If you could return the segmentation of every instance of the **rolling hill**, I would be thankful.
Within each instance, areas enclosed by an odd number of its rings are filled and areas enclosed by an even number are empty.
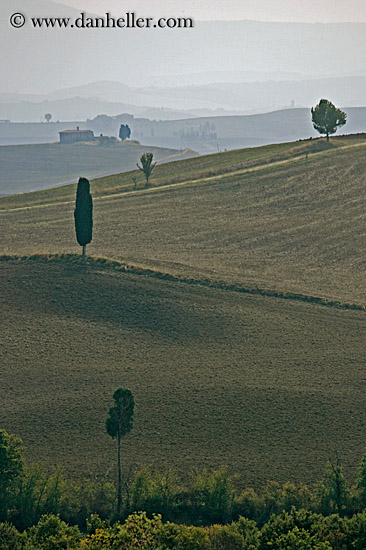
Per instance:
[[[115,445],[105,433],[104,423],[114,390],[121,386],[130,388],[136,397],[136,419],[133,431],[122,445],[125,467],[148,465],[161,469],[172,467],[187,475],[190,469],[226,465],[241,476],[241,482],[258,487],[268,479],[302,481],[316,481],[320,476],[326,460],[336,450],[340,452],[348,474],[353,474],[363,452],[366,417],[364,403],[365,313],[214,289],[121,272],[96,263],[84,263],[66,258],[55,262],[9,260],[0,262],[1,286],[7,290],[2,308],[5,320],[2,330],[4,367],[2,372],[0,425],[23,438],[29,459],[43,461],[49,466],[61,465],[69,475],[105,475],[114,467]]]
[[[137,192],[133,187],[133,174],[129,173],[98,179],[92,183],[95,211],[95,233],[89,254],[101,255],[190,277],[206,278],[291,292],[298,292],[330,299],[366,305],[364,282],[365,269],[364,256],[365,244],[363,203],[365,170],[365,137],[347,138],[333,138],[329,148],[323,140],[313,140],[248,149],[186,160],[156,167],[151,181],[155,187],[145,190],[142,175],[136,172]],[[74,238],[73,215],[75,186],[65,186],[52,190],[5,198],[0,201],[1,217],[2,250],[17,254],[32,254],[36,252],[78,252],[78,246]]]
[[[3,254],[0,263],[4,318],[0,426],[23,437],[29,458],[45,461],[48,466],[61,464],[69,475],[108,474],[114,463],[115,447],[103,427],[113,391],[119,386],[129,387],[136,396],[136,424],[122,447],[125,465],[149,464],[160,469],[170,466],[187,475],[193,467],[228,465],[246,485],[260,486],[268,479],[314,482],[320,478],[326,460],[338,450],[348,475],[353,475],[363,453],[366,421],[364,396],[365,320],[365,218],[364,205],[366,137],[333,138],[329,146],[322,140],[283,144],[200,157],[156,167],[151,189],[133,188],[131,172],[92,181],[96,232],[87,253],[115,259],[79,258],[73,227],[74,186],[0,199],[0,218]]]
[[[128,123],[132,131],[132,135],[141,140],[147,145],[181,148],[188,147],[203,153],[237,149],[305,139],[318,136],[311,122],[310,109],[300,108],[291,108],[265,113],[240,116],[216,116],[189,118],[182,120],[154,121],[126,116],[115,117],[115,122],[111,118],[111,123],[118,127],[118,122]],[[347,133],[357,133],[366,131],[366,108],[360,107],[358,108],[343,108],[347,115]],[[209,131],[204,133],[208,126]],[[247,97],[246,92],[242,94]]]
[[[134,169],[141,155],[147,150],[147,146],[130,141],[107,147],[98,146],[96,142],[92,143],[80,143],[69,145],[62,145],[58,143],[6,146],[0,146],[0,162],[1,166],[0,179],[0,195],[8,195],[55,187],[76,181],[81,174],[89,178],[93,178]],[[180,151],[170,148],[163,148],[148,146],[148,150],[152,152],[157,161],[164,162],[192,157],[198,155],[193,151],[188,150]]]

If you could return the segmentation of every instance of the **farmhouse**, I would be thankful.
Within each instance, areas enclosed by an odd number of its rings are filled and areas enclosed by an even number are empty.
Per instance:
[[[80,130],[78,126],[75,130],[67,130],[60,132],[59,131],[60,141],[61,144],[70,144],[78,142],[94,141],[94,135],[93,131],[89,130]]]

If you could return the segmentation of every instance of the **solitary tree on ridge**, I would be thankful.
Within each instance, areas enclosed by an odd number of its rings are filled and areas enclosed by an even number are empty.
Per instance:
[[[311,109],[313,127],[321,134],[325,134],[328,142],[329,140],[329,135],[336,133],[338,127],[341,127],[346,124],[347,114],[334,106],[329,100],[321,99],[318,105]]]
[[[93,225],[93,207],[92,198],[90,192],[90,184],[88,179],[81,177],[78,182],[76,198],[76,203],[74,213],[76,235],[77,241],[82,248],[82,255],[85,256],[86,252],[86,245],[90,243],[92,239]]]
[[[153,153],[145,153],[140,157],[140,161],[142,166],[137,165],[137,166],[140,171],[144,173],[146,180],[146,186],[148,186],[150,177],[153,170],[157,163],[153,163]]]

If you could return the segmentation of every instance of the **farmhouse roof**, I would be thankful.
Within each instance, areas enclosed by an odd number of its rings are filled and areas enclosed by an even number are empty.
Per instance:
[[[85,133],[92,133],[92,130],[63,130],[65,131],[60,131],[59,134],[69,134],[78,133],[76,134]]]

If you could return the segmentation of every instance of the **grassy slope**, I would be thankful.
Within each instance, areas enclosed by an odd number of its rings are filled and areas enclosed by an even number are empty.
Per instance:
[[[364,397],[365,313],[239,293],[131,274],[126,274],[93,263],[2,261],[0,267],[4,292],[4,371],[2,375],[0,425],[23,436],[31,457],[61,464],[71,473],[106,471],[114,456],[114,446],[104,433],[104,421],[113,391],[119,385],[130,387],[137,397],[136,426],[123,450],[128,463],[151,463],[157,467],[174,464],[183,472],[194,466],[227,464],[242,475],[246,483],[260,484],[268,478],[317,480],[327,458],[338,449],[349,472],[353,471],[363,452],[365,427]],[[333,150],[304,159],[304,147],[322,148],[321,141],[241,151],[157,167],[154,182],[167,186],[175,179],[184,185],[128,193],[130,173],[92,182],[95,199],[95,235],[88,251],[155,268],[184,277],[202,277],[250,286],[300,292],[365,305],[365,232],[364,228],[365,146]],[[77,251],[72,220],[74,188],[64,188],[61,195],[53,191],[2,200],[1,231],[5,249],[14,254],[29,254],[39,251]],[[335,144],[356,144],[355,139]]]
[[[112,147],[101,147],[94,143],[81,143],[72,145],[46,144],[6,146],[0,147],[0,163],[1,167],[0,182],[0,194],[23,193],[36,189],[48,189],[62,184],[68,181],[76,181],[81,174],[88,178],[134,169],[141,154],[147,150],[152,151],[156,159],[162,159],[178,152],[173,149],[162,148],[140,145],[130,142],[125,142]]]
[[[152,185],[161,185],[175,183],[198,177],[209,176],[261,163],[268,163],[270,159],[285,158],[294,154],[294,151],[303,150],[305,146],[295,146],[291,143],[237,151],[195,158],[173,165],[157,166],[151,180]],[[68,185],[53,189],[47,189],[43,191],[17,196],[6,197],[0,200],[0,208],[17,207],[69,200],[74,200],[75,192],[75,185]],[[136,171],[99,178],[93,181],[93,192],[94,196],[109,194],[131,190],[135,186],[132,177],[136,177],[138,188],[144,187],[144,177],[140,172]]]
[[[95,234],[88,253],[107,256],[169,272],[197,278],[206,277],[251,287],[256,286],[287,292],[297,292],[366,306],[365,281],[365,226],[363,202],[365,183],[365,145],[340,149],[332,148],[327,152],[311,154],[305,161],[304,151],[309,145],[319,151],[325,142],[317,141],[313,143],[288,144],[193,159],[157,167],[154,182],[163,188],[125,194],[132,174],[124,174],[93,182],[92,191],[95,197]],[[4,199],[0,203],[4,209],[0,219],[3,251],[27,255],[36,252],[78,252],[73,225],[74,189],[69,186],[61,189]],[[164,188],[173,181],[188,182],[176,187]],[[48,207],[29,208],[40,203]],[[338,145],[346,142],[333,140]],[[200,180],[195,185],[190,180]]]
[[[153,185],[164,185],[212,175],[219,174],[262,164],[267,164],[274,160],[290,158],[299,154],[303,154],[307,150],[320,151],[327,148],[323,141],[315,140],[314,142],[277,144],[264,147],[258,147],[189,159],[177,165],[158,166],[154,172],[151,181]],[[21,206],[68,200],[74,200],[75,190],[75,185],[65,185],[54,189],[47,189],[31,193],[27,193],[20,196],[10,196],[0,200],[0,209],[15,206]],[[93,183],[93,192],[95,196],[127,191],[134,188],[133,176],[135,177],[139,188],[144,187],[144,176],[137,170],[132,172],[116,174],[95,179]],[[77,159],[77,148],[87,147],[89,152],[93,153],[97,150],[95,145],[79,145],[73,146],[64,146],[72,150]],[[335,146],[346,145],[350,142],[338,137],[334,142]],[[52,155],[61,148],[52,145],[51,151]],[[126,145],[126,149],[133,149],[137,146]],[[61,163],[60,168],[65,169],[65,164]],[[18,146],[22,147],[39,147],[37,146]],[[106,147],[102,151],[109,151]],[[11,163],[8,170],[11,171]],[[26,172],[22,175],[26,178]]]
[[[130,388],[136,396],[136,420],[134,429],[123,446],[124,465],[150,464],[160,469],[171,465],[186,475],[192,467],[228,465],[248,484],[260,485],[270,478],[314,481],[320,477],[326,459],[338,449],[349,474],[353,474],[363,452],[366,417],[364,403],[365,313],[257,296],[252,296],[123,273],[95,264],[68,261],[52,262],[0,261],[1,287],[6,289],[4,295],[3,356],[5,368],[2,373],[0,425],[24,438],[29,458],[46,461],[48,465],[61,464],[69,474],[106,473],[115,462],[115,445],[105,433],[104,423],[113,391],[121,385]]]

